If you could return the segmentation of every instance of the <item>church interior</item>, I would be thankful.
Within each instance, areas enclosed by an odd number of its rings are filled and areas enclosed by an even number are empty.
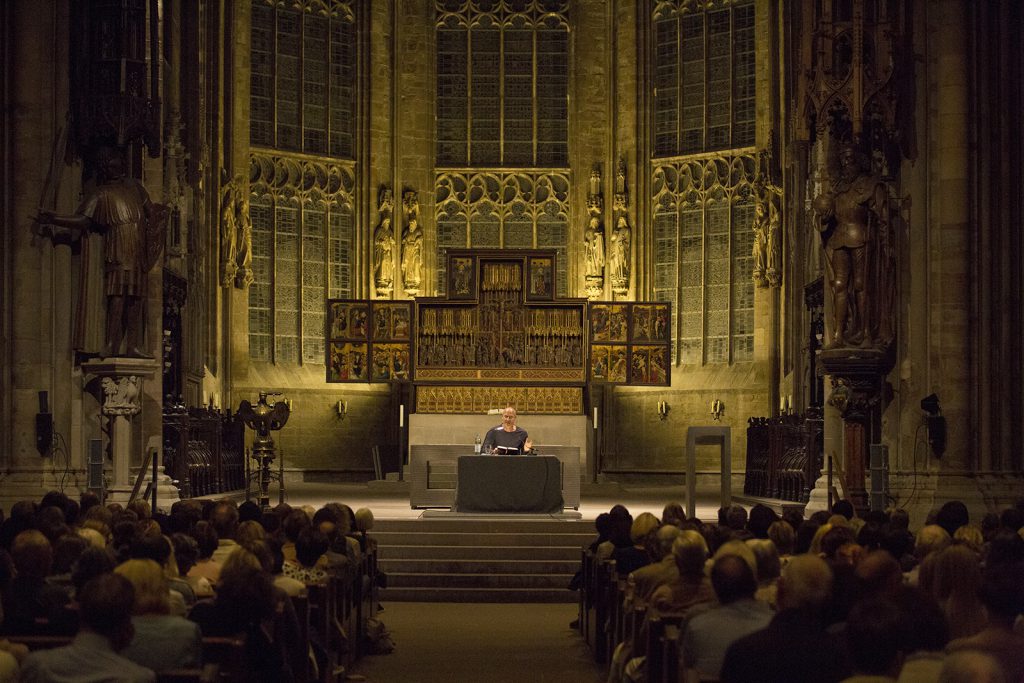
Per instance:
[[[447,534],[459,512],[520,494],[510,468],[534,468],[552,499],[534,512],[588,523],[617,502],[660,515],[664,502],[680,501],[679,519],[726,520],[729,503],[766,506],[781,515],[835,511],[909,519],[914,532],[954,500],[977,522],[1024,499],[1024,78],[1023,3],[1012,0],[190,0],[10,0],[0,3],[0,368],[0,509],[56,491],[125,503],[151,494],[155,509],[227,497],[269,509],[279,500],[318,506],[332,500],[376,507],[381,544],[427,514]],[[586,598],[563,614],[605,666]],[[393,584],[385,600],[417,600],[414,589]],[[493,450],[538,458],[466,458]],[[535,602],[567,603],[561,593],[532,593]],[[444,669],[436,680],[464,680]]]
[[[110,490],[129,484],[151,449],[184,496],[235,487],[253,436],[237,419],[240,406],[265,392],[290,406],[290,421],[276,436],[275,474],[293,482],[363,482],[386,477],[374,467],[374,448],[386,470],[404,470],[417,443],[468,444],[498,418],[480,416],[513,404],[539,447],[575,445],[581,482],[679,483],[716,487],[724,469],[719,445],[698,443],[694,470],[686,471],[686,441],[690,428],[729,428],[731,488],[822,508],[830,492],[858,505],[927,511],[953,498],[982,514],[1017,497],[1022,473],[1022,179],[1020,6],[1013,2],[842,0],[789,4],[763,1],[419,0],[414,2],[153,0],[130,3],[8,2],[3,5],[3,252],[0,294],[0,454],[6,503],[62,485],[87,489],[91,461]],[[144,216],[114,230],[103,197],[113,184],[137,188],[117,205]],[[223,467],[187,481],[195,446]]]

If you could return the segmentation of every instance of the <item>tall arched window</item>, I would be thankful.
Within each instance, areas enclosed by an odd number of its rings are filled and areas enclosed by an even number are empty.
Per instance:
[[[355,76],[358,64],[354,0],[312,0],[286,4],[268,0],[252,0],[250,132],[250,214],[253,232],[253,280],[249,294],[249,336],[251,360],[281,363],[323,363],[325,299],[353,296],[352,256],[354,235],[353,202],[355,110]]]
[[[566,267],[568,236],[568,101],[569,61],[568,0],[532,0],[521,2],[494,2],[490,0],[435,0],[437,53],[436,130],[436,198],[438,290],[442,294],[446,288],[445,255],[448,248],[482,247],[497,248],[554,248],[558,253],[557,287],[560,295],[566,295]]]
[[[691,364],[728,363],[752,360],[754,332],[752,262],[753,183],[759,164],[754,154],[755,62],[754,3],[750,0],[655,0],[651,14],[653,82],[651,96],[654,110],[652,176],[653,298],[673,302],[677,318],[673,331],[675,363]]]

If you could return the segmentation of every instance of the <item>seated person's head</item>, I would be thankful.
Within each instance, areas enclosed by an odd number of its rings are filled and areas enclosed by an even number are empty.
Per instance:
[[[80,622],[82,627],[108,638],[112,647],[115,651],[123,649],[130,643],[134,634],[131,619],[134,603],[134,590],[130,581],[124,577],[114,573],[104,573],[87,582],[76,595],[79,606]]]
[[[171,537],[171,541],[174,548],[174,554],[178,570],[179,576],[186,576],[190,570],[197,562],[199,558],[199,551],[198,544],[194,538],[185,533],[174,533]]]
[[[671,524],[678,527],[687,519],[685,512],[681,504],[677,502],[670,502],[664,506],[662,517],[663,524]]]
[[[918,532],[915,544],[915,555],[921,560],[929,554],[946,548],[951,542],[951,536],[940,526],[932,524],[924,527]]]
[[[230,613],[239,624],[250,623],[272,614],[274,610],[273,585],[269,575],[264,571],[258,558],[246,548],[237,548],[227,556],[222,567],[217,588],[216,603]]]
[[[749,599],[753,597],[757,589],[757,581],[754,573],[747,561],[735,554],[725,554],[717,558],[712,566],[711,575],[711,582],[720,605],[727,605],[742,599]]]
[[[44,535],[37,530],[31,529],[19,533],[15,538],[11,547],[11,554],[19,576],[39,578],[44,578],[50,574],[53,560],[53,551],[50,543]]]
[[[739,531],[745,529],[747,523],[748,517],[746,509],[739,505],[729,505],[725,512],[725,525],[734,531]]]
[[[781,568],[781,562],[778,551],[773,543],[768,539],[755,538],[746,542],[754,554],[756,562],[756,572],[759,582],[765,582],[776,578],[779,576]]]
[[[307,527],[301,531],[295,544],[296,556],[297,561],[303,566],[311,569],[329,548],[327,537],[320,531],[311,527]]]
[[[847,621],[847,643],[855,672],[862,674],[895,677],[898,671],[901,628],[901,611],[887,599],[872,599],[859,602],[851,609]]]
[[[637,516],[632,523],[630,530],[630,539],[634,545],[640,545],[644,543],[648,535],[656,531],[660,523],[656,516],[648,512],[644,512]]]
[[[782,570],[778,586],[778,604],[780,610],[796,609],[820,613],[832,596],[833,572],[826,562],[818,556],[807,554],[793,556]]]
[[[355,511],[355,530],[366,533],[373,528],[374,522],[374,516],[372,511],[368,508],[361,508]]]
[[[764,539],[768,538],[768,530],[772,523],[778,520],[777,514],[770,508],[760,503],[753,506],[749,514],[749,519],[747,523],[747,528],[755,538]]]
[[[1001,563],[988,566],[983,575],[979,596],[988,614],[992,624],[1011,628],[1016,619],[1024,610],[1024,564],[1018,563]]]
[[[83,551],[77,560],[72,570],[71,579],[76,591],[80,591],[87,582],[103,574],[112,572],[115,566],[115,562],[112,552],[106,548],[89,547]]]
[[[964,650],[951,653],[945,657],[939,674],[938,683],[1008,683],[999,662],[992,656],[981,650]]]
[[[671,554],[674,542],[682,531],[674,525],[662,525],[652,534],[648,535],[648,553],[653,561],[659,561]]]
[[[53,574],[58,575],[70,574],[72,568],[75,562],[84,550],[89,546],[89,542],[84,538],[77,534],[72,534],[61,537],[54,546],[53,551],[53,562],[51,570]]]
[[[699,532],[692,530],[683,530],[673,544],[672,552],[681,577],[693,580],[703,579],[705,563],[708,555],[708,548],[703,536]]]
[[[221,501],[216,504],[210,514],[210,522],[217,533],[219,539],[234,539],[239,519],[238,509],[233,502]]]
[[[252,520],[241,521],[238,527],[236,534],[236,540],[240,545],[255,540],[260,540],[265,538],[266,534],[264,529],[259,522]]]
[[[215,529],[207,521],[198,521],[193,530],[192,535],[197,542],[200,560],[209,560],[218,547],[219,539]]]
[[[144,535],[133,538],[130,548],[130,557],[133,559],[149,559],[155,561],[162,567],[166,566],[170,557],[171,551],[171,545],[168,539],[162,535]]]
[[[786,520],[779,520],[772,523],[768,529],[768,537],[775,545],[780,555],[790,555],[794,552],[795,534],[793,527]]]
[[[160,565],[152,559],[131,559],[117,566],[114,570],[116,574],[123,576],[131,582],[135,593],[134,614],[138,615],[153,614],[168,614],[170,610],[169,601],[169,590],[167,580]]]
[[[296,542],[301,531],[311,526],[311,519],[301,510],[292,510],[285,519],[282,526],[283,531],[286,539],[292,543]]]
[[[259,520],[262,513],[258,504],[251,500],[246,500],[238,506],[238,518],[240,523],[252,520]]]

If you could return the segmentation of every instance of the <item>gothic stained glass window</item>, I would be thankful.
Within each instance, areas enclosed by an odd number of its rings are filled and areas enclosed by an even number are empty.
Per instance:
[[[541,3],[455,2],[449,0],[436,0],[436,143],[437,163],[439,167],[460,168],[468,167],[563,168],[568,166],[568,79],[569,73],[568,0],[551,0]]]
[[[252,0],[251,41],[250,139],[253,146],[349,159],[354,156],[356,47],[353,0],[322,0],[294,5],[277,3],[270,0]]]
[[[295,4],[264,0],[251,0],[250,163],[250,217],[253,229],[253,282],[249,291],[249,340],[251,360],[290,364],[324,362],[324,300],[352,297],[354,284],[352,256],[355,234],[352,204],[357,58],[355,0],[314,0]],[[310,161],[308,154],[322,161]]]
[[[351,193],[354,185],[352,165],[331,165],[287,157],[253,153],[251,160],[251,191],[250,216],[253,232],[253,282],[249,290],[249,332],[250,358],[255,361],[294,364],[322,363],[324,358],[324,303],[327,298],[347,298],[352,296],[352,245],[355,237]],[[287,178],[305,177],[310,184],[298,191],[287,187]]]
[[[755,16],[753,0],[727,0],[712,3],[705,0],[654,0],[652,17],[653,103],[653,141],[655,158],[753,146],[755,133]]]
[[[753,211],[752,184],[756,165],[753,155],[677,160],[657,163],[653,175],[653,299],[675,303],[676,324],[673,329],[673,351],[677,364],[723,364],[753,360],[753,329],[752,232]]]

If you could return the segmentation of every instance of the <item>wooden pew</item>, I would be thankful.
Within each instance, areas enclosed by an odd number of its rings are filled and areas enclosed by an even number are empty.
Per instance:
[[[646,672],[646,683],[677,683],[679,674],[678,666],[680,626],[685,615],[679,614],[663,614],[647,620],[647,638],[643,654],[646,658],[645,666]],[[670,652],[675,661],[671,663],[667,661]],[[675,675],[669,679],[668,675]]]

